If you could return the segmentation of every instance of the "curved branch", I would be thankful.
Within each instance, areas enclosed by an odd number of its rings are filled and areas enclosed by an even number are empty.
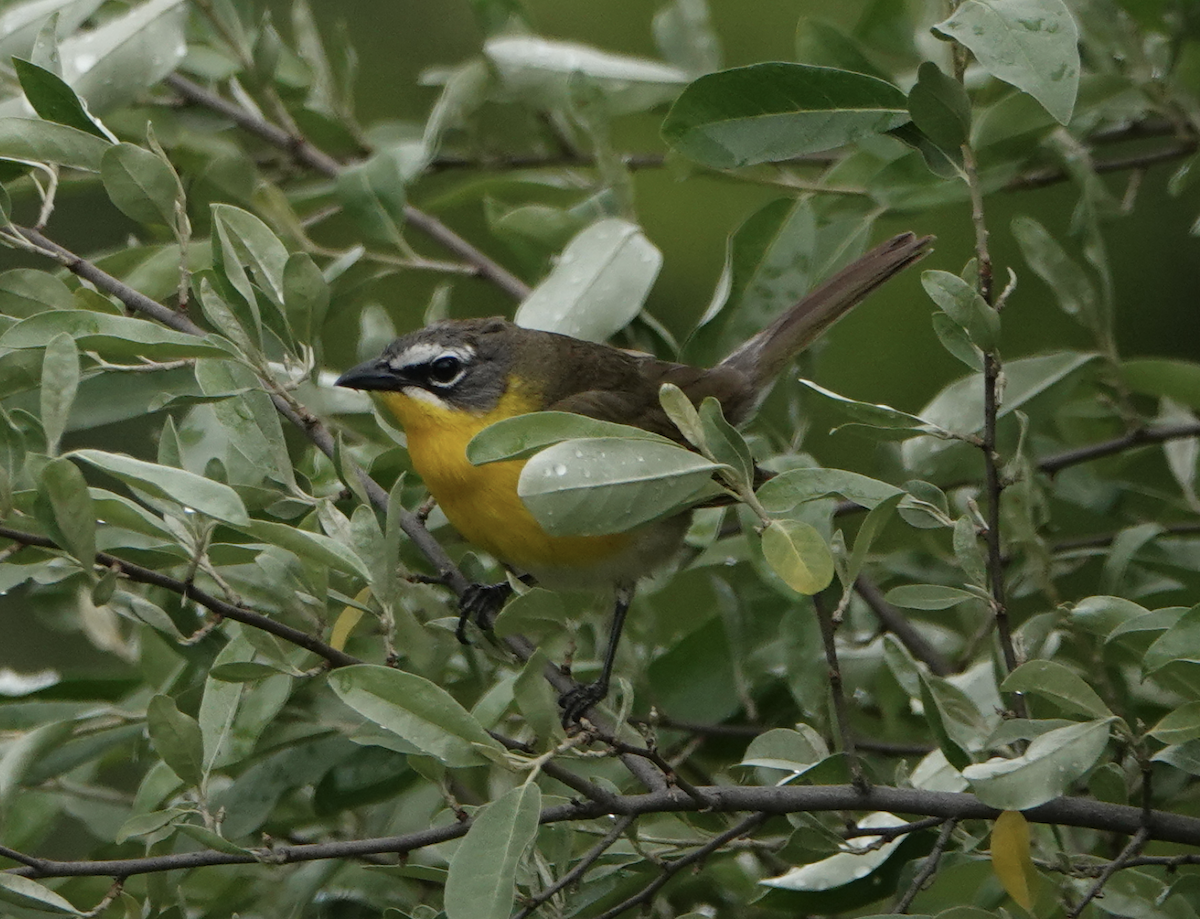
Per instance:
[[[1067,467],[1117,454],[1139,446],[1160,443],[1176,439],[1200,436],[1200,422],[1183,423],[1137,428],[1120,437],[1053,454],[1038,461],[1037,468],[1051,476]]]
[[[131,581],[161,587],[191,599],[219,617],[233,620],[269,633],[320,656],[334,667],[362,663],[360,659],[339,650],[304,631],[289,626],[267,616],[221,600],[198,588],[193,584],[132,563],[105,552],[97,552],[95,558],[96,565],[116,570]],[[6,538],[27,546],[63,551],[61,547],[51,539],[0,525],[0,538]]]
[[[673,788],[638,795],[616,796],[606,803],[574,802],[545,808],[538,821],[543,824],[599,818],[610,815],[633,816],[665,812],[746,813],[773,815],[806,812],[850,811],[869,812],[877,810],[950,819],[995,819],[1001,812],[983,803],[972,794],[874,786],[865,791],[851,785],[798,787],[786,786],[720,786],[701,786],[699,790],[709,806],[703,808],[694,798]],[[272,847],[237,853],[207,850],[139,858],[86,861],[61,861],[23,857],[33,863],[9,872],[29,877],[122,876],[217,865],[258,863],[282,864],[382,854],[403,854],[465,835],[472,821],[396,836]],[[1200,818],[1158,811],[1145,812],[1139,807],[1112,804],[1084,798],[1064,797],[1022,812],[1030,822],[1082,827],[1134,836],[1145,827],[1146,839],[1200,846]]]
[[[318,149],[303,137],[291,133],[263,119],[260,115],[224,98],[177,74],[171,74],[163,81],[183,98],[227,117],[239,127],[289,155],[297,162],[328,178],[335,178],[346,168],[336,160]],[[404,209],[405,220],[473,267],[477,276],[491,282],[518,301],[524,299],[530,291],[530,287],[431,215],[411,205],[406,205]]]

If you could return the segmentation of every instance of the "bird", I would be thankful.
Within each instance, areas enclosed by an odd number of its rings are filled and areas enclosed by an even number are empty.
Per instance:
[[[675,384],[696,404],[715,396],[726,418],[736,426],[748,422],[778,376],[799,352],[876,288],[929,252],[933,239],[905,232],[873,248],[825,281],[711,368],[696,367],[551,332],[520,327],[500,317],[438,321],[392,341],[380,356],[349,369],[336,380],[338,386],[373,392],[404,430],[412,465],[452,525],[466,540],[495,557],[510,570],[547,587],[612,587],[615,605],[600,677],[565,693],[560,701],[563,724],[569,726],[607,695],[623,626],[638,580],[662,565],[680,546],[690,518],[686,511],[626,532],[587,536],[549,535],[519,498],[517,485],[525,458],[475,465],[467,459],[467,445],[475,435],[498,420],[549,409],[635,426],[687,445],[658,399],[663,384]],[[459,641],[466,641],[466,623],[474,616],[484,628],[512,588],[505,582],[494,585],[473,585],[460,599]]]

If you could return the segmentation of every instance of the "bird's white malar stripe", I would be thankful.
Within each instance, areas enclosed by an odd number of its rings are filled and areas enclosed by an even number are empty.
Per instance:
[[[417,342],[395,356],[390,361],[391,366],[398,371],[405,368],[422,366],[430,363],[440,357],[451,356],[459,358],[464,364],[469,362],[475,355],[475,349],[469,345],[461,344],[450,345],[433,342]]]

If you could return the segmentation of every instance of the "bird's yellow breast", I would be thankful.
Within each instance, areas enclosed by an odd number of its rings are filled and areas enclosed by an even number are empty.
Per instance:
[[[452,407],[418,390],[380,393],[380,398],[404,428],[413,465],[453,526],[469,541],[516,568],[536,574],[577,571],[583,574],[626,552],[635,537],[629,533],[584,537],[549,536],[527,509],[517,493],[518,479],[526,460],[501,461],[475,467],[466,459],[466,446],[477,433],[497,420],[541,409],[538,398],[512,386],[492,411],[479,414]]]

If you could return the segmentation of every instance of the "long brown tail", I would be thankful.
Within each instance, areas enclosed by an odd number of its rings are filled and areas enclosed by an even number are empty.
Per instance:
[[[788,362],[842,316],[883,283],[928,253],[934,237],[917,238],[912,232],[898,235],[871,250],[806,295],[795,305],[721,361],[719,366],[737,370],[751,380],[755,393],[765,390],[782,371]]]

